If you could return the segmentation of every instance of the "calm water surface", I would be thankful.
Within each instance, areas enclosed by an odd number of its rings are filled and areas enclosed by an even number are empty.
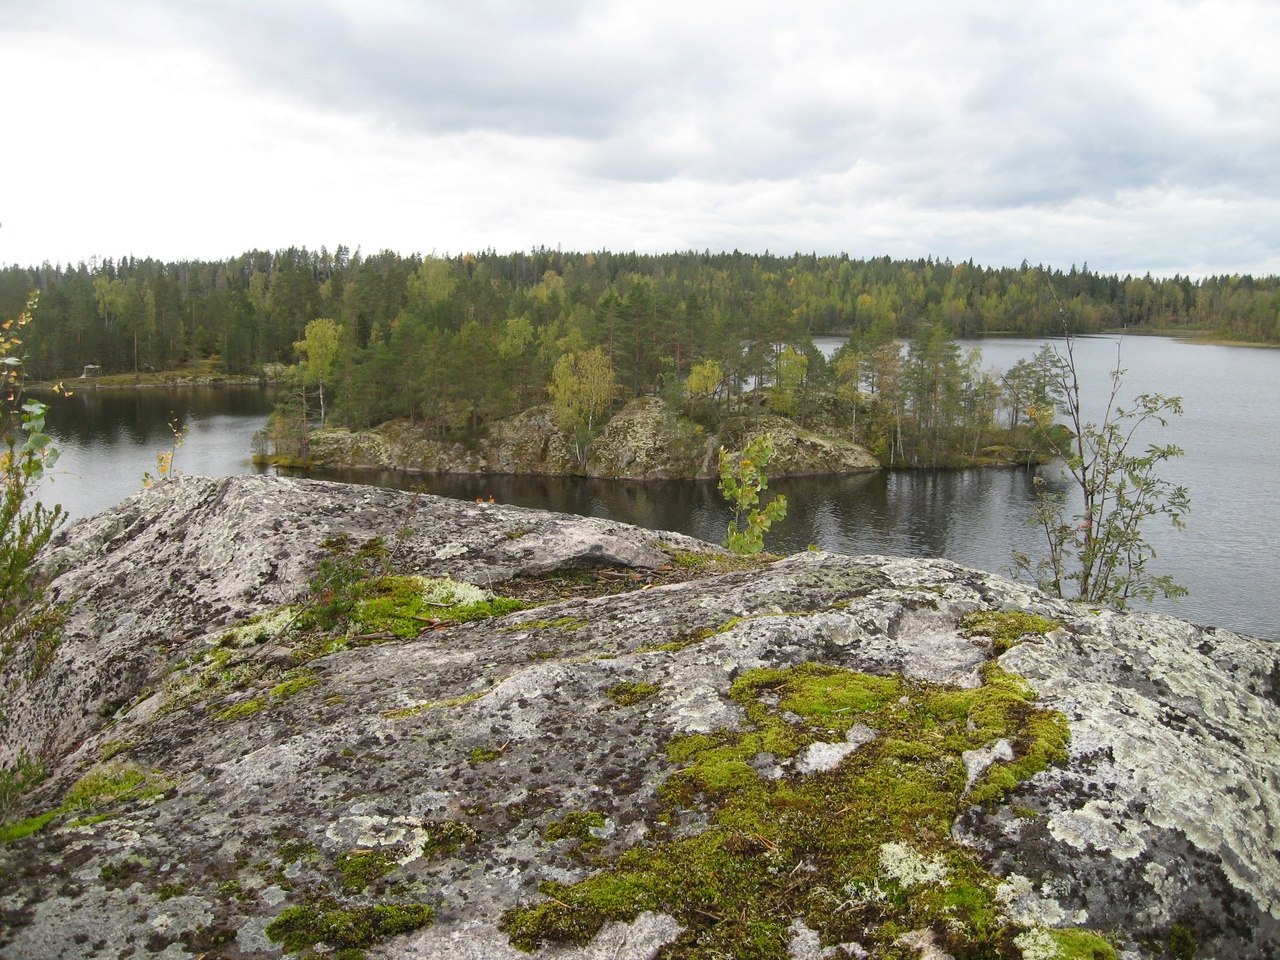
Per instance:
[[[173,461],[180,472],[195,475],[224,476],[256,472],[250,461],[252,434],[261,427],[274,402],[270,389],[253,387],[206,387],[81,390],[75,380],[67,382],[72,397],[38,396],[50,406],[46,425],[59,451],[59,460],[41,496],[45,501],[61,503],[72,519],[92,515],[116,504],[141,489],[144,472],[156,473],[156,453],[173,449],[174,437],[168,423],[177,423],[185,435]]]
[[[1197,621],[1280,640],[1280,577],[1274,557],[1280,540],[1280,483],[1280,350],[1192,345],[1163,338],[1133,337],[1119,345],[1126,372],[1121,398],[1148,391],[1182,395],[1185,414],[1150,439],[1180,444],[1187,455],[1168,464],[1162,475],[1191,488],[1192,512],[1185,532],[1152,524],[1149,534],[1160,555],[1153,565],[1192,590],[1188,599],[1156,607]],[[774,481],[769,490],[788,495],[789,516],[769,537],[770,548],[783,553],[815,546],[840,552],[940,556],[994,572],[1007,573],[1012,549],[1037,552],[1036,532],[1024,524],[1033,506],[1031,470],[1013,469],[884,472],[841,478],[799,478]],[[172,444],[167,422],[176,416],[187,434],[176,461],[181,472],[218,476],[255,472],[249,461],[250,439],[272,404],[268,390],[190,387],[183,390],[86,391],[53,403],[48,425],[63,452],[54,481],[43,491],[46,499],[62,502],[74,517],[96,513],[140,489],[143,471],[154,470],[154,454]],[[621,520],[653,528],[674,529],[718,543],[729,517],[713,483],[637,483],[566,478],[415,476],[389,472],[322,476],[432,492],[467,499],[492,496],[501,502]],[[1078,342],[1077,356],[1090,397],[1099,396],[1116,361],[1116,340],[1092,337]],[[985,367],[1004,369],[1036,351],[1044,340],[999,340],[964,343],[982,348]]]

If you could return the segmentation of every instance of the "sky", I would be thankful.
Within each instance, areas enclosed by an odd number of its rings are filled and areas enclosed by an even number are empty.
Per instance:
[[[129,255],[170,260],[227,258],[248,250],[306,246],[445,255],[477,250],[727,251],[947,258],[997,267],[1029,262],[1122,274],[1280,274],[1280,4],[1272,0],[975,0],[794,0],[790,3],[605,0],[453,0],[0,0],[0,264],[66,263]]]

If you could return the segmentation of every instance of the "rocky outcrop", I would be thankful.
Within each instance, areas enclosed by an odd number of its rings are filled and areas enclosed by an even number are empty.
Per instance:
[[[38,685],[21,685],[0,719],[0,763],[8,766],[22,750],[58,757],[123,704],[133,700],[173,664],[212,632],[299,597],[335,542],[367,543],[377,537],[388,545],[388,564],[428,576],[449,576],[485,586],[557,569],[597,565],[645,568],[670,563],[669,552],[715,549],[680,534],[646,531],[623,524],[485,503],[471,503],[372,487],[260,476],[218,480],[184,476],[132,497],[110,511],[81,522],[59,536],[45,561],[58,575],[50,588],[54,598],[71,604],[59,659]]]
[[[617,413],[591,442],[586,463],[580,462],[570,437],[559,429],[552,407],[537,407],[491,425],[485,434],[469,444],[441,440],[403,421],[391,421],[366,432],[337,428],[314,432],[311,438],[311,464],[324,468],[396,469],[429,473],[470,473],[574,475],[637,480],[711,478],[718,475],[718,449],[726,441],[674,412],[658,397],[634,400]],[[880,468],[867,449],[839,437],[803,429],[788,418],[763,414],[750,422],[741,443],[767,431],[774,437],[775,456],[770,466],[771,476],[861,472]]]
[[[54,667],[32,685],[10,676],[3,698],[6,764],[23,750],[45,754],[52,776],[22,801],[0,842],[0,955],[9,960],[122,956],[466,958],[718,956],[840,957],[853,956],[1274,957],[1280,950],[1280,863],[1274,855],[1280,812],[1280,660],[1274,645],[1166,617],[1090,610],[949,562],[809,553],[750,565],[683,537],[568,516],[309,481],[251,478],[169,481],[67,531],[48,556],[72,615]]]

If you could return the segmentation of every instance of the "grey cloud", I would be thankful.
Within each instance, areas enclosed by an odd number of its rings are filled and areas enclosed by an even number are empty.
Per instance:
[[[637,80],[649,68],[654,52],[629,48],[624,37],[592,37],[582,4],[415,4],[379,23],[323,6],[284,7],[258,3],[238,5],[237,16],[228,17],[226,3],[202,2],[186,5],[177,26],[189,39],[210,46],[255,82],[320,105],[379,115],[413,131],[437,134],[485,129],[521,135],[595,137],[608,133],[639,88]],[[653,66],[662,67],[660,50]]]
[[[623,4],[612,0],[482,1],[464,5],[410,0],[43,0],[39,3],[0,0],[0,29],[46,30],[196,51],[219,62],[269,99],[359,116],[375,129],[422,139],[404,149],[430,166],[441,135],[480,134],[476,168],[486,185],[542,176],[560,205],[614,203],[625,194],[654,198],[613,221],[646,236],[671,236],[669,211],[697,196],[703,203],[677,230],[693,246],[809,248],[823,235],[830,250],[862,239],[865,252],[1012,258],[1115,260],[1131,235],[1152,248],[1177,228],[1246,262],[1263,262],[1276,245],[1273,197],[1280,196],[1280,72],[1271,53],[1280,34],[1280,18],[1269,4],[1100,0],[1067,7],[989,0],[876,4],[807,0],[785,9],[760,2]],[[1159,229],[1144,232],[1132,197],[1152,195],[1260,205],[1272,219],[1253,225],[1233,207],[1220,226],[1197,228],[1162,210]],[[1033,223],[1048,237],[1044,254],[1026,240]],[[1063,212],[1106,208],[1095,220]],[[878,205],[877,222],[862,223],[867,205]],[[997,251],[995,236],[1011,236],[1010,249]],[[1195,250],[1187,255],[1206,262],[1220,254]],[[537,209],[538,229],[557,211]],[[473,141],[455,135],[446,152]],[[509,220],[511,200],[503,199],[500,220]],[[666,222],[641,225],[642,213]],[[538,166],[509,159],[538,156]]]

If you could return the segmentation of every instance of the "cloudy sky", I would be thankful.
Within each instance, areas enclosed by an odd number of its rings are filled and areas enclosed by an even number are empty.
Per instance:
[[[1109,0],[1055,3],[1020,0],[816,0],[770,1],[467,0],[0,0],[0,98],[6,130],[0,153],[0,264],[79,261],[93,257],[222,258],[254,248],[337,246],[440,254],[479,249],[729,250],[946,257],[994,265],[1034,262],[1123,273],[1280,273],[1280,3],[1270,0]]]

